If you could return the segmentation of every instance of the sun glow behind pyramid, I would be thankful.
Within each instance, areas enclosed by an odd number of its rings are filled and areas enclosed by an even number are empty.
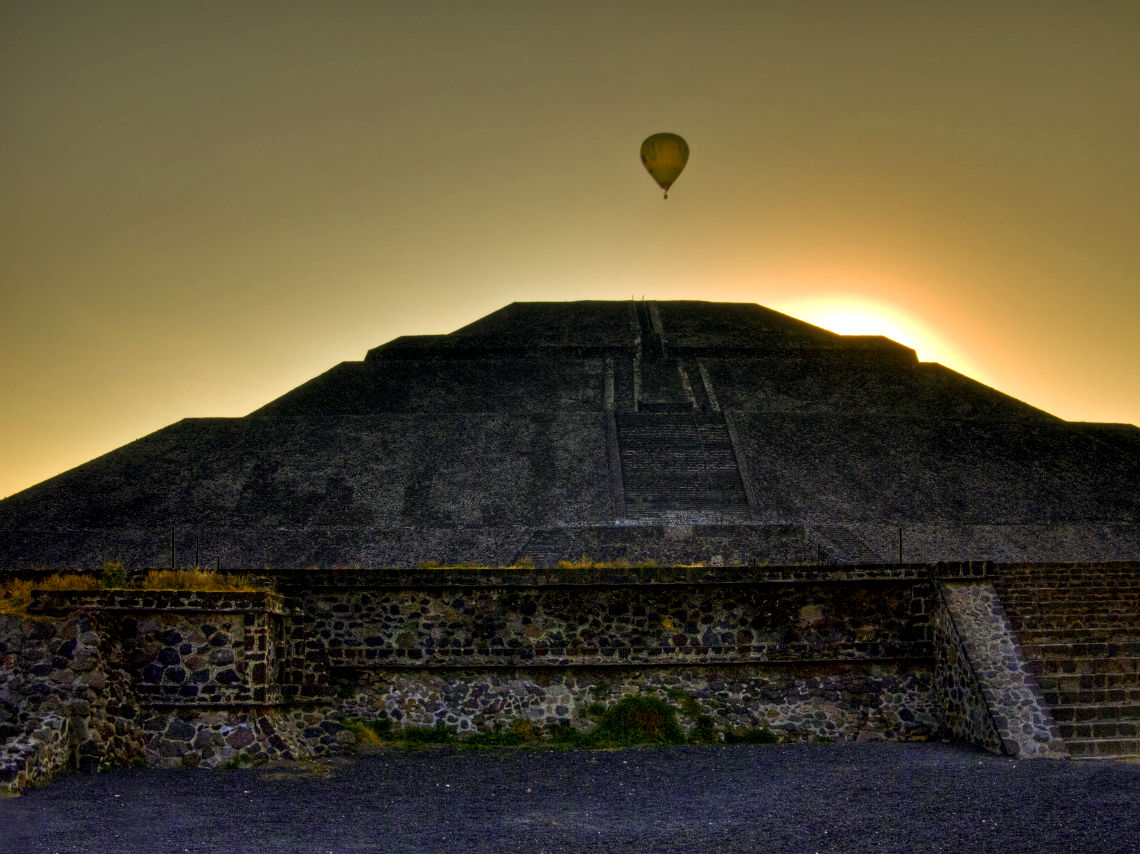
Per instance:
[[[974,360],[963,354],[962,350],[921,320],[903,310],[879,301],[843,296],[823,296],[806,300],[778,303],[779,309],[819,327],[844,335],[881,335],[915,350],[920,361],[937,362],[988,384],[994,384],[987,377],[987,371]]]
[[[332,362],[356,359],[376,342],[411,333],[446,333],[509,302],[630,298],[757,302],[810,318],[858,312],[888,321],[916,342],[918,352],[1068,420],[1140,423],[1140,256],[1135,252],[1140,202],[1135,153],[1140,145],[1135,4],[979,4],[951,17],[927,3],[878,15],[865,4],[715,3],[661,13],[662,3],[540,4],[508,0],[493,4],[450,4],[444,17],[429,4],[289,4],[268,18],[257,4],[146,4],[125,16],[116,4],[88,4],[82,14],[60,15],[51,4],[5,4],[0,32],[0,258],[0,362],[8,366],[0,409],[0,496],[10,494],[185,416],[235,416],[260,406]],[[658,130],[684,134],[693,155],[666,202],[637,159],[637,143]],[[877,310],[816,305],[806,314],[789,304],[831,294],[877,300],[910,313],[922,328]],[[678,69],[647,86],[652,69]],[[946,336],[941,351],[924,330]]]

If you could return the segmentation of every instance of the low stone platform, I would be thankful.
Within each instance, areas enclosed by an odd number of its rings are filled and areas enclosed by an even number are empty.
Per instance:
[[[217,593],[124,590],[38,591],[31,617],[5,617],[0,628],[0,721],[6,740],[0,760],[3,785],[14,791],[70,768],[94,769],[138,761],[158,766],[221,765],[245,758],[300,757],[336,752],[352,738],[341,725],[345,717],[390,721],[394,727],[448,727],[462,733],[489,732],[522,718],[539,727],[589,728],[597,711],[633,694],[653,695],[676,707],[683,730],[725,733],[764,729],[787,741],[952,738],[1018,757],[1090,756],[1082,729],[1073,725],[1074,708],[1094,708],[1095,721],[1128,714],[1137,676],[1126,671],[1130,648],[1113,641],[1066,641],[1068,653],[1115,651],[1123,660],[1118,687],[1097,687],[1077,673],[1078,703],[1057,687],[1070,675],[1042,673],[1038,649],[1015,636],[1015,629],[1060,618],[1054,610],[1013,594],[1007,613],[1001,591],[1089,588],[1093,596],[1069,603],[1081,620],[1130,625],[1125,614],[1103,607],[1093,580],[1101,573],[1124,605],[1139,565],[1002,567],[988,563],[888,566],[695,567],[570,569],[293,570],[262,575],[269,592]]]

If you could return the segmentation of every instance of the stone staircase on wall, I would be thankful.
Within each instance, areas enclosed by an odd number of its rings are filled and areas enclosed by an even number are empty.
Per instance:
[[[560,560],[575,560],[578,556],[587,557],[585,550],[572,531],[560,529],[537,530],[523,546],[521,552],[516,556],[516,560],[524,557],[529,558],[535,567],[555,567]]]
[[[702,516],[726,516],[749,518],[749,506],[723,415],[719,413],[637,413],[617,413],[616,421],[627,516],[634,518]]]
[[[1140,565],[1111,565],[1103,567],[1002,567],[995,583],[1028,662],[1037,676],[1045,702],[1051,706],[1053,716],[1073,758],[1099,758],[1114,757],[1140,760]]]
[[[832,564],[875,564],[884,562],[884,557],[875,551],[850,527],[835,526],[811,527],[811,535],[823,549],[817,556],[818,562]]]

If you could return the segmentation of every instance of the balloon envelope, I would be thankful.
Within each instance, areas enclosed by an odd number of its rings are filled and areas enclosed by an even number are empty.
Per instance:
[[[653,178],[666,193],[685,167],[689,154],[689,147],[685,140],[677,134],[669,133],[657,133],[644,140],[640,150],[641,159],[645,167]]]

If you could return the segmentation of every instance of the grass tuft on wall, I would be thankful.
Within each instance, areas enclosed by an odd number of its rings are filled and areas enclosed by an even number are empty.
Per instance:
[[[141,588],[145,590],[187,590],[221,592],[252,592],[264,589],[264,587],[255,583],[248,575],[227,575],[210,570],[198,569],[180,569],[178,570],[150,570],[141,582]]]

